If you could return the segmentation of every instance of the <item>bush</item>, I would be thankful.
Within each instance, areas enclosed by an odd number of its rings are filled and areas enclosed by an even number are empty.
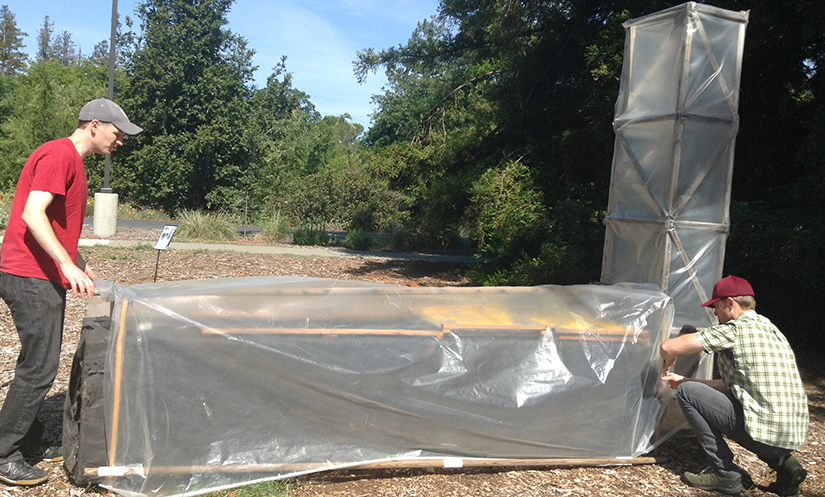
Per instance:
[[[297,245],[314,245],[325,246],[329,244],[331,239],[329,233],[317,226],[311,226],[297,228],[293,235],[293,242]]]
[[[225,214],[197,211],[182,211],[178,219],[179,224],[176,233],[179,238],[215,241],[225,241],[237,239],[237,232],[234,223]]]
[[[349,249],[362,251],[369,250],[374,246],[375,242],[372,236],[372,234],[365,230],[361,229],[354,229],[349,230],[343,242],[344,247]]]

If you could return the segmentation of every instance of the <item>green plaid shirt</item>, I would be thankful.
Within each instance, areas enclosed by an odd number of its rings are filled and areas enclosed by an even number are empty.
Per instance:
[[[807,398],[797,368],[794,354],[785,337],[769,319],[752,311],[745,311],[738,319],[704,329],[696,334],[706,352],[718,352],[717,365],[721,377],[734,397],[740,401],[744,409],[746,429],[754,440],[773,446],[796,450],[804,443],[809,420]]]

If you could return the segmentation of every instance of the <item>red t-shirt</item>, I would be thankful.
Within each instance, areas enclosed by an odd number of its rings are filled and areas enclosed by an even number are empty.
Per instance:
[[[0,251],[0,271],[18,276],[42,279],[62,284],[66,288],[70,288],[70,284],[63,275],[55,261],[46,253],[34,238],[21,218],[30,191],[45,191],[55,194],[54,199],[46,211],[57,238],[73,260],[77,262],[77,248],[84,218],[88,192],[86,173],[82,159],[69,137],[45,143],[31,155],[23,169],[17,186],[11,214]]]

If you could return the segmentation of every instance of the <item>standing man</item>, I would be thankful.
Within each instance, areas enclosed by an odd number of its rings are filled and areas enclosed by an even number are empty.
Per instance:
[[[733,462],[733,454],[724,439],[725,435],[756,455],[776,472],[776,480],[768,489],[780,495],[795,495],[807,472],[791,452],[804,444],[809,419],[806,396],[798,371],[794,354],[785,337],[767,318],[755,312],[756,303],[752,287],[745,279],[728,275],[714,286],[712,299],[701,305],[713,308],[720,324],[664,341],[661,347],[664,373],[662,379],[672,388],[676,388],[678,402],[710,462],[710,467],[701,473],[686,472],[683,476],[685,483],[698,488],[729,494],[738,494],[743,490],[741,469]],[[717,352],[717,364],[721,380],[703,380],[688,378],[668,371],[679,355],[701,352]]]
[[[120,106],[108,99],[98,99],[87,103],[80,111],[78,127],[69,137],[45,143],[32,154],[23,168],[16,190],[11,214],[0,252],[0,295],[10,309],[21,344],[14,377],[0,411],[0,480],[15,485],[35,485],[48,480],[48,474],[42,469],[31,466],[27,461],[59,461],[63,458],[61,448],[47,445],[42,439],[44,428],[37,415],[58,371],[67,289],[71,289],[74,295],[89,299],[93,294],[95,273],[85,263],[77,248],[85,213],[88,191],[83,159],[95,153],[107,155],[123,144],[124,134],[136,135],[143,129],[131,123]]]

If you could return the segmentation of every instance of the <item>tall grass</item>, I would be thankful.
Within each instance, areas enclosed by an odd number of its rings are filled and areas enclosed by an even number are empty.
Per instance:
[[[263,240],[270,242],[284,242],[288,237],[287,229],[288,227],[288,223],[284,217],[277,211],[261,222],[261,231],[259,235]]]
[[[182,211],[178,217],[178,227],[176,233],[179,239],[213,241],[231,241],[238,237],[235,225],[229,217],[220,213],[197,211]]]

